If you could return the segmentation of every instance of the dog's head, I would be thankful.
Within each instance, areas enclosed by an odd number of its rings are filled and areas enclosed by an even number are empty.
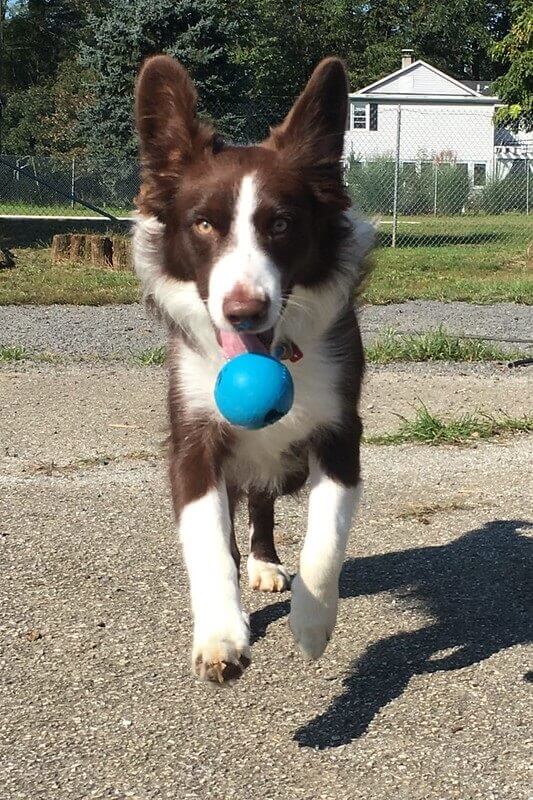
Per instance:
[[[273,328],[294,285],[314,286],[327,279],[346,225],[343,212],[351,205],[342,180],[341,161],[347,106],[348,83],[342,62],[334,58],[323,60],[282,124],[272,130],[268,139],[256,146],[232,147],[199,119],[196,112],[197,93],[187,71],[169,56],[154,56],[144,63],[136,87],[136,116],[141,145],[143,184],[137,203],[142,216],[159,222],[164,250],[161,267],[167,280],[193,283],[218,331],[266,332]]]

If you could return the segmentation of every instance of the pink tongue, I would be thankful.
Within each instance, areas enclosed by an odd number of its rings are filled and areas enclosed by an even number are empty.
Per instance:
[[[268,350],[260,340],[258,336],[254,334],[233,332],[223,331],[219,331],[218,334],[221,347],[225,357],[229,359],[246,352],[267,354]]]

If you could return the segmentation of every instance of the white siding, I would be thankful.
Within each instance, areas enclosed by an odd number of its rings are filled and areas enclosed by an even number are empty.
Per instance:
[[[401,104],[400,161],[432,161],[436,158],[448,158],[458,163],[468,163],[471,176],[474,163],[486,163],[488,176],[493,170],[494,134],[492,120],[493,108],[489,106],[442,104],[417,104],[412,102]],[[398,108],[396,104],[378,103],[378,129],[374,131],[360,129],[347,131],[345,139],[345,156],[353,155],[357,160],[366,161],[381,156],[393,157],[395,153]]]
[[[399,94],[444,95],[472,96],[466,87],[459,86],[453,81],[433,71],[423,64],[415,64],[412,68],[388,80],[387,79],[372,88],[372,94],[394,95]]]

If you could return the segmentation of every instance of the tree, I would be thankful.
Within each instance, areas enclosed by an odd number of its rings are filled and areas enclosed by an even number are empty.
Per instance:
[[[366,46],[352,55],[351,70],[352,81],[358,89],[399,68],[402,48],[408,47],[414,49],[416,57],[422,58],[458,79],[489,80],[499,75],[498,66],[493,62],[490,51],[494,40],[499,40],[507,32],[509,24],[510,1],[490,2],[483,0],[453,0],[429,2],[425,0],[405,3],[400,0],[368,0],[364,5],[361,34]]]
[[[6,0],[2,0],[7,11],[3,26],[2,75],[5,89],[13,91],[44,83],[54,77],[60,64],[77,53],[81,42],[87,35],[87,18],[90,9],[102,7],[104,1],[94,0],[21,0],[7,7]]]
[[[227,12],[238,20],[238,34],[233,45],[233,57],[243,67],[247,81],[246,87],[256,122],[263,132],[268,122],[279,120],[287,111],[297,92],[301,89],[319,59],[328,55],[338,55],[346,61],[352,89],[356,90],[398,69],[401,62],[401,49],[412,47],[417,57],[423,58],[459,79],[490,79],[500,74],[490,55],[491,44],[506,34],[509,23],[510,0],[491,2],[484,0],[414,0],[408,3],[398,0],[296,0],[282,4],[277,0],[225,0]]]
[[[495,58],[509,66],[507,72],[495,82],[494,89],[496,94],[506,103],[505,107],[498,110],[496,116],[497,123],[516,131],[520,129],[528,131],[533,130],[533,7],[530,0],[514,0],[513,5],[513,20],[509,33],[499,42],[495,43],[492,51]]]
[[[8,96],[3,113],[3,131],[2,152],[18,155],[48,154],[50,145],[47,135],[46,125],[42,122],[53,110],[53,103],[51,97],[51,85],[46,83],[20,90]]]
[[[250,106],[253,110],[253,138],[267,132],[269,124],[280,121],[287,112],[297,93],[302,90],[317,62],[328,55],[341,56],[350,66],[351,54],[361,47],[360,23],[363,15],[363,3],[356,3],[351,0],[298,0],[282,4],[275,0],[227,0],[227,11],[238,20],[238,33],[233,45],[233,58],[242,66],[246,79],[246,87]]]
[[[39,155],[61,154],[67,156],[80,152],[82,145],[76,137],[77,115],[87,100],[87,73],[78,66],[76,59],[81,41],[88,36],[87,19],[89,8],[102,8],[104,0],[22,0],[8,5],[5,0],[0,0],[0,17],[3,45],[0,49],[0,90],[2,94],[2,150],[9,153]]]
[[[218,120],[222,127],[232,128],[242,122],[233,112],[234,105],[238,107],[239,88],[237,71],[228,56],[230,42],[235,32],[235,23],[223,15],[219,0],[154,0],[148,4],[141,0],[126,0],[112,4],[106,14],[90,19],[94,30],[93,42],[83,48],[82,63],[92,71],[94,78],[91,88],[93,98],[83,117],[83,129],[94,154],[109,155],[131,160],[136,156],[137,146],[133,123],[133,94],[135,78],[142,62],[149,55],[162,52],[176,57],[189,69],[196,83],[200,98],[200,109]]]

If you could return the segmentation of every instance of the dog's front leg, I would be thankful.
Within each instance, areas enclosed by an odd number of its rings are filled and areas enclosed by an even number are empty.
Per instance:
[[[338,585],[352,519],[361,491],[359,475],[359,434],[354,430],[355,435],[343,441],[335,436],[323,445],[318,445],[310,458],[310,490],[308,527],[300,559],[300,569],[292,583],[291,613],[289,621],[291,630],[300,649],[306,659],[316,659],[322,655],[335,626],[339,594]]]
[[[194,462],[189,463],[190,459],[171,459],[171,477],[180,534],[184,557],[189,577],[194,627],[192,659],[193,669],[201,678],[220,683],[239,676],[250,662],[249,628],[240,603],[238,567],[232,554],[231,543],[232,526],[226,483],[209,464],[202,464],[202,456],[197,449]]]

